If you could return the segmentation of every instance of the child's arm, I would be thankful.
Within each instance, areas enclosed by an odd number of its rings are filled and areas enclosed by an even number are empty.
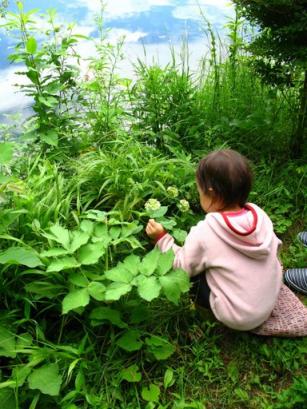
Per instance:
[[[205,270],[206,262],[205,252],[200,239],[200,234],[198,226],[193,227],[187,237],[183,246],[181,247],[174,243],[174,238],[166,232],[161,224],[157,223],[153,220],[150,220],[146,228],[146,234],[156,241],[156,245],[163,252],[173,249],[175,256],[173,267],[176,268],[181,268],[187,272],[191,277],[197,275]]]

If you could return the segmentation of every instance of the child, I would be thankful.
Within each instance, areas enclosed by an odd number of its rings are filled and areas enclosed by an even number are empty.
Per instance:
[[[205,218],[192,228],[182,248],[176,245],[172,236],[165,231],[162,225],[150,219],[146,228],[147,235],[156,241],[156,245],[164,252],[172,248],[175,254],[174,267],[184,269],[194,281],[197,275],[199,282],[199,292],[197,302],[204,306],[210,307],[216,318],[227,326],[237,330],[252,330],[259,326],[269,318],[278,298],[282,283],[282,268],[278,258],[278,253],[281,242],[274,233],[272,222],[266,213],[256,205],[247,202],[252,182],[252,175],[247,159],[234,150],[227,149],[212,152],[200,161],[196,174],[196,180],[201,206],[207,214]]]

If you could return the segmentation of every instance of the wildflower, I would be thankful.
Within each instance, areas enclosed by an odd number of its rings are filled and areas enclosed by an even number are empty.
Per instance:
[[[183,212],[188,212],[190,208],[190,205],[188,201],[184,199],[182,199],[178,202],[180,203],[177,205],[179,209]]]
[[[179,192],[178,191],[177,187],[173,186],[169,186],[167,189],[167,192],[171,198],[175,198],[178,197]]]
[[[158,210],[161,206],[160,202],[156,199],[149,199],[145,204],[145,209],[148,211],[153,211]]]

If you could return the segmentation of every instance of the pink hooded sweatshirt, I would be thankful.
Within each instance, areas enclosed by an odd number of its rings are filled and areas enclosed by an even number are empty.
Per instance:
[[[237,212],[213,212],[206,215],[205,219],[192,228],[185,241],[183,248],[176,245],[173,238],[170,234],[165,234],[156,244],[162,252],[173,249],[175,254],[174,268],[182,268],[192,277],[205,271],[210,291],[210,306],[216,318],[227,326],[237,330],[251,330],[263,323],[270,316],[278,296],[282,281],[282,268],[278,258],[278,252],[281,242],[275,235],[271,220],[263,210],[254,204],[247,204],[245,208]]]

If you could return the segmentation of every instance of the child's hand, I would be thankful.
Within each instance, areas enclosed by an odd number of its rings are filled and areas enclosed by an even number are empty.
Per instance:
[[[146,227],[146,233],[150,238],[154,240],[158,238],[159,236],[165,232],[165,230],[161,224],[156,222],[154,219],[149,219],[148,223]]]

